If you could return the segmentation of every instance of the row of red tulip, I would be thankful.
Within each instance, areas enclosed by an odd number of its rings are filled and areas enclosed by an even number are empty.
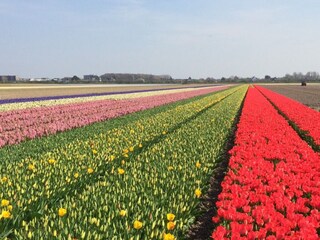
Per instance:
[[[291,120],[303,131],[307,131],[309,136],[313,138],[314,142],[318,145],[320,145],[320,113],[296,101],[279,94],[271,91],[267,89],[257,86],[258,89],[276,106]]]
[[[153,96],[122,100],[107,100],[93,101],[81,103],[57,105],[46,107],[41,107],[25,109],[0,112],[0,146],[15,144],[27,139],[31,139],[68,130],[73,128],[85,126],[93,123],[98,122],[135,112],[182,100],[228,88],[227,86],[223,86],[212,88],[205,88],[192,91]]]
[[[212,218],[217,227],[212,234],[212,238],[219,239],[319,239],[320,215],[320,156],[309,147],[290,126],[288,123],[256,88],[249,88],[236,134],[235,145],[230,152],[231,156],[229,164],[229,169],[222,183],[222,192],[218,195],[217,208],[217,215]]]

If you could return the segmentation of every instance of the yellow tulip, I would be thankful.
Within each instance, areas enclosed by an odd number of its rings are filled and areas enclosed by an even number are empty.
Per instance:
[[[92,168],[88,168],[87,171],[89,174],[93,173],[94,170]]]
[[[28,170],[33,171],[35,169],[35,165],[31,164],[28,165]]]
[[[123,152],[125,154],[126,154],[130,151],[128,149],[124,149]]]
[[[195,190],[195,194],[198,199],[200,197],[202,193],[200,189],[198,188]]]
[[[125,170],[121,168],[118,168],[118,174],[122,175],[123,174],[125,173]]]
[[[142,222],[141,222],[137,220],[135,220],[134,223],[134,228],[138,230],[142,228],[143,225]]]
[[[10,204],[9,200],[3,199],[2,198],[1,205],[2,206],[8,206]]]
[[[173,221],[175,219],[175,215],[172,213],[168,213],[167,216],[167,220],[169,221]]]
[[[126,210],[121,210],[119,214],[120,214],[121,218],[122,217],[126,216],[127,213]]]
[[[66,215],[67,213],[67,209],[63,208],[59,208],[58,213],[59,216],[62,217]]]
[[[164,233],[163,238],[165,240],[174,240],[177,238],[173,237],[175,236],[169,233],[168,234]]]
[[[1,216],[0,214],[0,219],[3,218],[7,219],[11,217],[11,213],[8,211],[2,211]]]
[[[173,230],[175,227],[175,223],[171,221],[167,223],[167,229],[169,230]]]
[[[56,161],[54,159],[50,159],[48,160],[49,164],[54,164]]]

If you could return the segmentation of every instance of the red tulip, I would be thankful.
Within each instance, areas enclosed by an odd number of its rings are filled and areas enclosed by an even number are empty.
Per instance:
[[[222,183],[222,191],[216,204],[217,208],[217,215],[212,218],[216,223],[227,224],[226,228],[219,225],[212,235],[216,239],[318,239],[317,230],[320,226],[320,163],[320,155],[312,150],[291,127],[288,123],[256,88],[250,88],[247,94],[236,134],[235,145],[229,152],[231,156],[229,163],[229,170]],[[228,233],[226,229],[232,229]]]

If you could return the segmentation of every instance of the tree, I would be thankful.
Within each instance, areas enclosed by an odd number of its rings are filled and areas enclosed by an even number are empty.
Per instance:
[[[75,75],[70,79],[74,82],[76,82],[80,81],[80,78]]]
[[[305,76],[305,79],[309,81],[315,81],[319,79],[319,73],[315,72],[307,72]]]

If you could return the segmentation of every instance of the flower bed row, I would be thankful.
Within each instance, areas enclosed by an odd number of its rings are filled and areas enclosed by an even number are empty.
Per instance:
[[[208,88],[196,90],[188,92],[168,94],[164,95],[138,98],[126,100],[121,100],[117,101],[113,100],[107,100],[93,101],[85,103],[69,104],[47,107],[8,111],[4,112],[0,112],[0,116],[1,120],[0,125],[0,147],[9,144],[9,145],[18,143],[26,139],[31,139],[68,130],[73,128],[85,126],[93,123],[102,121],[135,112],[189,98],[214,92],[226,88],[225,86],[220,88]]]
[[[0,105],[5,104],[18,103],[31,102],[38,101],[57,100],[69,98],[79,98],[94,97],[99,96],[116,95],[123,94],[140,93],[156,91],[174,90],[185,89],[190,89],[203,88],[205,87],[203,86],[191,86],[193,87],[188,87],[180,88],[182,87],[172,88],[162,88],[154,89],[142,90],[122,91],[113,92],[97,93],[78,94],[68,95],[48,96],[41,97],[27,98],[4,99],[0,99]],[[215,84],[214,85],[210,85],[204,86],[206,87],[210,87],[214,86],[215,87],[220,85]]]
[[[67,131],[40,138],[33,139],[29,141],[25,141],[19,144],[14,145],[10,145],[0,148],[0,158],[2,163],[13,161],[18,161],[25,158],[35,158],[43,153],[52,151],[52,149],[62,148],[67,145],[74,143],[74,140],[81,141],[90,140],[98,138],[97,136],[101,136],[115,128],[120,129],[129,123],[133,124],[135,122],[150,118],[174,111],[174,109],[183,108],[189,109],[189,104],[199,103],[201,99],[206,99],[212,95],[216,95],[225,96],[221,94],[225,91],[229,94],[234,90],[229,89],[229,90],[219,91],[211,94],[202,95],[168,104],[125,115],[105,121],[96,123],[79,128],[75,128],[70,131]]]
[[[306,131],[308,136],[312,137],[315,143],[320,146],[320,113],[296,101],[274,92],[264,88],[257,86],[258,89],[277,107],[292,121],[298,126],[301,130]]]
[[[48,152],[41,152],[20,159],[19,155],[14,158],[10,157],[10,151],[8,157],[0,165],[0,170],[2,182],[0,196],[1,199],[9,199],[13,204],[13,218],[24,219],[32,218],[35,213],[42,212],[45,205],[55,203],[60,197],[64,197],[68,192],[74,188],[78,189],[87,183],[99,177],[99,174],[111,169],[115,163],[141,151],[156,140],[166,136],[168,132],[180,127],[184,122],[197,116],[200,112],[222,100],[222,99],[238,90],[238,88],[234,89],[230,89],[212,94],[198,100],[182,105],[178,105],[174,108],[126,124],[95,135],[88,139],[82,137],[83,134],[79,131],[79,136],[72,141],[58,148],[53,148]],[[6,226],[2,225],[2,232],[9,232],[10,224]],[[26,152],[30,151],[24,147]],[[12,222],[20,223],[16,220]],[[100,172],[97,170],[103,168]]]
[[[207,187],[206,185],[228,135],[247,88],[242,88],[216,104],[212,107],[203,101],[192,106],[198,113],[201,105],[207,105],[208,109],[191,120],[170,131],[162,121],[149,122],[143,125],[147,128],[160,128],[161,140],[147,143],[142,142],[141,146],[136,146],[133,141],[142,133],[140,124],[135,128],[130,127],[126,133],[121,133],[114,139],[100,137],[95,140],[92,146],[97,152],[88,159],[92,165],[79,171],[78,179],[82,179],[93,174],[97,171],[99,175],[86,182],[85,188],[74,187],[60,201],[49,204],[44,201],[42,213],[12,231],[16,238],[50,239],[54,237],[61,239],[174,239],[180,239],[194,221],[200,197]],[[121,146],[118,153],[113,160],[105,161],[105,150],[117,143]],[[79,148],[76,152],[71,147],[64,150],[68,156],[76,156],[92,150]],[[60,171],[66,167],[64,158],[56,162],[55,172]],[[184,109],[180,109],[180,114],[171,115],[177,122],[184,114]],[[136,148],[143,150],[136,152]],[[72,181],[76,177],[71,175]],[[120,129],[114,130],[116,134]]]
[[[66,97],[60,99],[42,100],[23,102],[19,102],[4,104],[0,104],[0,111],[8,111],[12,110],[32,108],[41,107],[47,107],[57,105],[65,104],[80,103],[92,101],[104,100],[109,99],[118,100],[136,98],[152,96],[168,94],[186,92],[193,91],[200,88],[181,88],[179,89],[171,89],[165,90],[136,92],[130,93],[113,94],[93,96],[79,97],[70,98]],[[217,86],[218,89],[224,89],[220,87],[222,86]]]
[[[298,135],[289,125],[286,121],[256,88],[249,88],[236,134],[235,146],[230,152],[231,156],[229,164],[229,170],[222,184],[222,193],[218,196],[217,209],[217,215],[212,219],[218,226],[211,236],[216,239],[319,239],[320,215],[320,158]]]

